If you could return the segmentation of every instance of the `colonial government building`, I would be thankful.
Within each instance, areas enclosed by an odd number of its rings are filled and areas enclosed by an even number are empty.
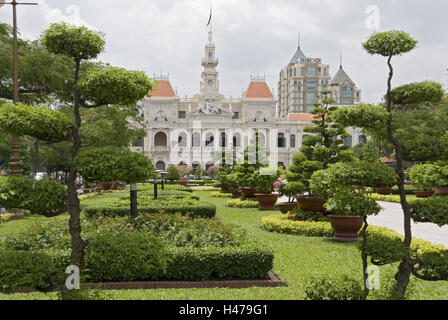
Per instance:
[[[289,166],[294,154],[298,153],[303,139],[307,136],[303,129],[311,124],[313,103],[319,100],[319,93],[325,86],[330,89],[338,106],[357,104],[360,99],[360,91],[341,66],[335,75],[331,78],[329,66],[322,63],[321,59],[307,57],[299,47],[287,66],[280,73],[277,98],[269,88],[263,76],[251,76],[246,90],[238,98],[226,97],[219,92],[219,75],[217,68],[219,61],[215,54],[215,44],[210,30],[208,37],[208,42],[205,46],[205,54],[201,62],[203,69],[201,76],[199,93],[190,97],[180,98],[174,90],[168,76],[160,75],[154,79],[159,83],[149,97],[143,101],[147,135],[143,141],[143,151],[153,159],[157,169],[164,171],[169,164],[185,164],[195,167],[200,164],[205,168],[220,163],[222,152],[234,148],[237,152],[237,157],[241,158],[244,150],[254,139],[254,132],[258,130],[259,142],[266,147],[267,157],[271,165],[280,165]],[[349,128],[350,137],[345,140],[345,144],[351,146],[365,140],[359,129]],[[230,159],[231,151],[224,154]]]

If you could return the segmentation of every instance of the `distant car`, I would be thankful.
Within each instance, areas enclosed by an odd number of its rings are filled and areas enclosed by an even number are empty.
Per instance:
[[[187,178],[189,180],[194,180],[195,178],[195,176],[193,175],[188,175]]]
[[[34,178],[36,180],[40,180],[49,175],[45,172],[37,172]]]

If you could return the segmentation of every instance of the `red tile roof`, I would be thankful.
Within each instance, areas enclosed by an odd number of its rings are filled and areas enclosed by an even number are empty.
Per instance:
[[[167,80],[161,80],[156,82],[155,89],[149,93],[151,97],[174,97],[176,96],[174,91],[169,81]]]
[[[289,113],[287,117],[288,120],[295,121],[311,121],[314,119],[314,115],[309,113]]]
[[[264,98],[273,99],[273,95],[271,91],[268,87],[266,83],[267,82],[258,82],[252,81],[249,86],[245,94],[245,98]]]

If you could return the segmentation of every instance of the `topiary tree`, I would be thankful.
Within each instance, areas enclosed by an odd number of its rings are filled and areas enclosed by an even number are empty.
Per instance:
[[[315,126],[308,126],[304,128],[304,131],[312,135],[304,139],[299,154],[294,155],[291,166],[288,168],[288,172],[286,177],[288,181],[294,182],[294,181],[302,183],[307,191],[311,193],[309,186],[309,182],[312,174],[318,170],[327,168],[330,164],[339,162],[352,161],[355,159],[352,152],[348,146],[343,145],[344,138],[349,136],[345,129],[345,127],[342,123],[334,121],[333,115],[338,108],[331,105],[336,101],[329,96],[331,96],[331,90],[325,89],[321,91],[321,102],[314,103],[315,107],[311,112],[314,116],[312,122]]]
[[[446,158],[446,142],[443,137],[448,130],[447,101],[441,101],[444,93],[440,84],[432,82],[415,83],[402,86],[392,89],[391,83],[394,72],[391,61],[393,57],[406,53],[414,49],[418,43],[408,34],[401,31],[391,31],[387,32],[375,33],[361,45],[370,55],[380,55],[387,58],[389,73],[387,80],[387,91],[385,99],[385,105],[379,106],[360,105],[338,110],[337,119],[346,125],[370,129],[381,134],[385,128],[387,140],[393,145],[396,161],[397,182],[404,219],[404,235],[403,246],[408,249],[406,254],[400,257],[400,265],[395,276],[396,282],[396,292],[399,297],[404,297],[409,281],[410,276],[418,262],[411,254],[410,248],[412,237],[411,227],[412,207],[406,200],[405,183],[405,169],[404,161],[426,161]]]
[[[126,105],[133,104],[145,97],[152,88],[152,82],[143,72],[126,70],[105,65],[99,65],[84,72],[81,72],[83,66],[90,60],[97,58],[104,49],[105,44],[104,35],[100,32],[90,30],[83,26],[79,27],[63,23],[52,24],[43,34],[41,41],[43,46],[51,53],[68,57],[72,60],[74,65],[72,78],[66,80],[72,84],[69,101],[73,104],[73,111],[74,125],[71,131],[71,139],[72,143],[71,154],[72,159],[76,158],[81,148],[81,140],[80,131],[82,123],[80,108],[90,109],[115,104]],[[72,237],[72,243],[71,264],[82,265],[84,250],[88,243],[81,238],[80,211],[79,201],[76,189],[75,181],[78,170],[74,164],[70,169],[67,181],[68,191],[68,205],[70,217],[69,222],[69,230]]]
[[[171,181],[172,182],[176,181],[180,179],[180,174],[176,166],[174,165],[169,165],[167,169],[167,179]]]
[[[131,215],[137,214],[136,189],[132,185],[139,182],[144,182],[155,176],[156,172],[151,159],[140,153],[133,152],[126,148],[112,147],[104,147],[100,148],[94,147],[90,147],[81,150],[75,159],[74,163],[78,171],[86,180],[91,182],[100,181],[119,181],[131,184]]]

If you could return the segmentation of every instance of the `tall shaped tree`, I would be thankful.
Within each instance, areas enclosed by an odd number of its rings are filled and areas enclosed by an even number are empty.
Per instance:
[[[50,26],[42,35],[42,44],[50,53],[70,57],[74,65],[72,78],[66,80],[73,81],[71,100],[73,104],[74,125],[71,134],[72,143],[71,158],[75,159],[82,146],[80,133],[82,122],[80,108],[90,109],[114,104],[123,105],[132,105],[146,96],[152,88],[152,82],[143,72],[133,71],[103,65],[96,68],[91,68],[84,73],[80,73],[82,65],[90,60],[97,58],[104,49],[105,43],[103,34],[89,29],[83,26],[79,27],[62,23],[58,23]],[[69,222],[69,230],[72,238],[71,242],[72,246],[71,263],[77,265],[82,265],[85,247],[87,243],[81,236],[80,213],[80,206],[75,183],[77,172],[76,166],[72,166],[67,179],[68,193],[68,205],[70,217]]]

